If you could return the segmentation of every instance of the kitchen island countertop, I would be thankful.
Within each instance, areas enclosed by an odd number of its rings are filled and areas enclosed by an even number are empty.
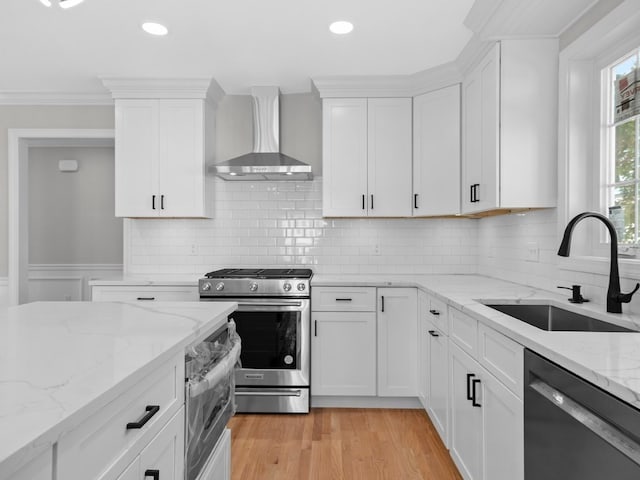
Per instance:
[[[155,303],[37,302],[0,310],[0,479],[8,478],[32,458],[50,448],[67,429],[79,423],[130,388],[159,366],[184,350],[188,345],[205,338],[223,325],[238,305],[234,303],[167,302]]]

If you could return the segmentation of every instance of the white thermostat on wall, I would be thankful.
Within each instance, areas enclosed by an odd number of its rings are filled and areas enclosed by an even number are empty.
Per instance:
[[[75,160],[60,160],[59,163],[59,171],[64,172],[76,172],[78,169],[78,162]]]

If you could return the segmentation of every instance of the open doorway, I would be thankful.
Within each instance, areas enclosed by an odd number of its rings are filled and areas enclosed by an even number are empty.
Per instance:
[[[90,299],[86,282],[89,277],[111,275],[122,270],[122,219],[114,219],[113,200],[113,130],[9,130],[9,303],[14,305],[36,300],[75,300]],[[62,160],[75,160],[78,169],[73,169],[74,162],[59,162]],[[93,193],[101,198],[90,198]]]

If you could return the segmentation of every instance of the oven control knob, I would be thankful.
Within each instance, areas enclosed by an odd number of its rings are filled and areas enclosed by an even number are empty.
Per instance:
[[[207,282],[202,284],[202,291],[209,291],[211,288],[211,283]]]
[[[258,284],[256,282],[252,282],[251,284],[250,282],[249,288],[251,292],[254,292],[258,290]]]
[[[222,282],[220,282],[216,284],[216,291],[220,291],[224,290],[224,283]]]
[[[298,283],[297,286],[297,290],[300,291],[304,291],[305,289],[306,288],[304,283]]]
[[[283,286],[284,291],[289,292],[291,289],[292,288],[290,283],[285,283]]]

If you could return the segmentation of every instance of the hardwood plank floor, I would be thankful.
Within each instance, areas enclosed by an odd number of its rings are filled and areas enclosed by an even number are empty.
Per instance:
[[[313,408],[309,415],[283,415],[237,414],[228,425],[232,431],[232,480],[239,480],[459,480],[461,477],[426,413],[422,410]]]

